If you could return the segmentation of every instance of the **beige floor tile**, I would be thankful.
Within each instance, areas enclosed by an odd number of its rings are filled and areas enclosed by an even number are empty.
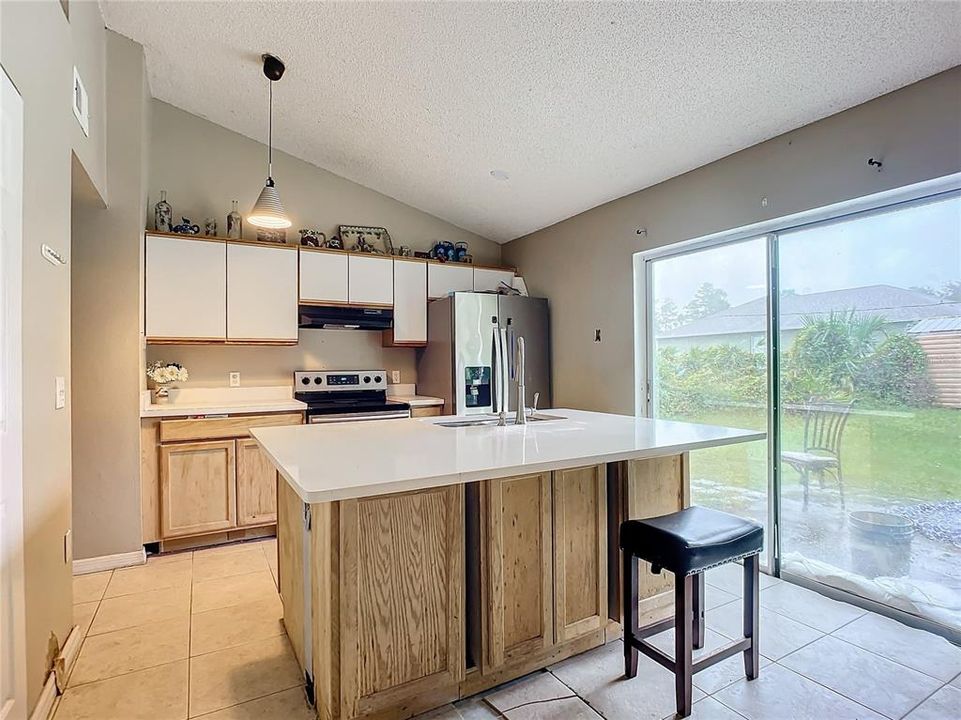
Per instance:
[[[76,604],[87,602],[98,601],[103,597],[105,589],[108,585],[113,571],[107,571],[82,575],[74,576],[73,581],[73,603]]]
[[[850,604],[836,601],[813,591],[788,582],[782,582],[766,591],[760,596],[761,606],[826,633],[832,632],[865,614],[864,610]]]
[[[906,720],[946,720],[950,718],[957,718],[961,712],[961,690],[950,685],[946,685],[921,704],[903,719]]]
[[[168,663],[188,657],[188,638],[189,628],[188,617],[165,621],[89,637],[85,640],[75,667],[69,679],[69,686],[75,686]]]
[[[283,607],[278,595],[272,598],[257,602],[213,610],[193,615],[191,623],[191,638],[190,655],[195,656],[243,644],[284,634],[284,627],[282,622]]]
[[[156,565],[147,565],[131,568],[126,568],[115,571],[107,587],[104,597],[109,598],[174,587],[190,585],[192,564],[189,558],[182,561]]]
[[[269,696],[237,705],[203,716],[202,720],[315,720],[316,716],[311,710],[306,702],[303,689],[298,686]]]
[[[193,551],[182,551],[180,552],[173,552],[165,554],[148,556],[147,561],[148,566],[152,565],[155,566],[187,561],[192,559]]]
[[[795,621],[786,616],[767,609],[762,605],[760,612],[760,627],[759,648],[761,654],[771,659],[776,660],[822,637],[823,633],[811,627]],[[706,611],[706,627],[736,641],[743,637],[743,613],[741,601],[737,601]]]
[[[95,601],[91,602],[79,603],[73,605],[73,624],[80,627],[81,638],[86,636],[96,613],[99,603]]]
[[[480,697],[473,697],[454,703],[454,707],[458,714],[455,718],[458,720],[494,720],[503,717]]]
[[[195,556],[202,558],[228,554],[235,552],[249,550],[253,548],[262,548],[266,542],[265,539],[245,542],[235,542],[198,549],[194,551]]]
[[[279,587],[278,560],[276,539],[274,540],[263,544],[263,549],[267,563],[275,584]]]
[[[710,697],[705,697],[693,704],[692,709],[692,714],[689,716],[690,720],[744,720],[744,717]],[[675,720],[677,714],[672,712],[662,720]]]
[[[197,613],[277,597],[277,589],[269,572],[260,571],[253,573],[232,576],[194,583],[192,593],[192,612]]]
[[[190,585],[180,586],[104,599],[90,630],[90,635],[96,635],[117,630],[144,625],[154,622],[188,617],[190,610]]]
[[[577,696],[541,702],[537,702],[504,711],[504,716],[509,720],[604,720],[593,709]]]
[[[255,546],[228,553],[207,554],[195,553],[193,565],[193,576],[195,582],[261,571],[269,571],[265,555],[261,549]]]
[[[68,688],[62,698],[54,720],[183,720],[187,714],[187,698],[188,662],[183,660],[172,663],[76,687]]]
[[[301,685],[302,681],[300,670],[285,635],[267,640],[254,642],[192,658],[190,662],[190,717],[198,716]]]
[[[486,702],[497,710],[503,713],[513,708],[534,703],[545,703],[549,701],[574,697],[575,692],[549,672],[537,672],[518,682],[509,684],[503,689],[491,693],[485,697]]]

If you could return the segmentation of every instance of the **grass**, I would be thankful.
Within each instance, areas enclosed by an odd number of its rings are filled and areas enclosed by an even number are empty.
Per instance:
[[[846,492],[906,501],[961,500],[961,410],[926,408],[893,413],[862,411],[851,415],[842,437],[841,452]],[[700,451],[692,454],[692,477],[707,478],[730,485],[761,490],[767,486],[767,442],[758,442]],[[739,408],[715,410],[673,419],[751,429],[766,429],[766,417],[757,410]],[[801,450],[803,445],[803,415],[789,412],[782,422],[782,450]],[[791,468],[785,468],[784,483],[796,482],[798,476]]]

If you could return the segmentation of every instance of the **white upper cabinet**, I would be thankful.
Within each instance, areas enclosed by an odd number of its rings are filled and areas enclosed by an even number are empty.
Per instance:
[[[393,303],[393,262],[391,257],[371,255],[351,254],[348,257],[348,299],[351,304],[381,306],[390,307]]]
[[[227,245],[221,242],[153,235],[147,235],[145,255],[145,330],[148,340],[194,340],[223,341],[226,337],[226,259]]]
[[[475,267],[473,270],[473,290],[478,292],[485,291],[497,291],[502,281],[511,287],[515,273],[511,270]]]
[[[348,300],[348,256],[345,252],[314,250],[300,248],[300,301],[307,303],[347,304]]]
[[[394,312],[392,340],[394,344],[427,344],[427,284],[428,266],[427,262],[395,259],[393,263],[394,287]]]
[[[471,265],[466,264],[444,263],[429,263],[428,268],[428,297],[432,299],[443,298],[452,292],[463,291],[472,291],[474,287],[474,271]]]
[[[298,338],[298,301],[297,288],[298,254],[295,246],[270,247],[241,244],[227,244],[227,339],[233,341],[283,341],[296,343]]]

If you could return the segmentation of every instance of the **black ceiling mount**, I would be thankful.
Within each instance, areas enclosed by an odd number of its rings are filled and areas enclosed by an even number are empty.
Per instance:
[[[285,71],[285,64],[278,58],[269,54],[262,55],[263,63],[263,71],[265,76],[272,81],[277,81],[281,79]]]

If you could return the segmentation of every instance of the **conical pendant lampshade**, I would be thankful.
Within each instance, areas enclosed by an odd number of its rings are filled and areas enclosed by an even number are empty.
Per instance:
[[[254,226],[271,229],[281,229],[290,227],[292,223],[286,214],[272,178],[272,84],[282,76],[285,68],[281,60],[269,55],[264,55],[264,73],[268,80],[269,96],[268,119],[268,172],[265,185],[247,218],[248,222]]]

